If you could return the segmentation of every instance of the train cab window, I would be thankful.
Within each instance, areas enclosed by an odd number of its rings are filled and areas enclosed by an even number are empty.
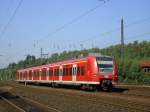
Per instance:
[[[81,74],[81,70],[80,67],[77,67],[77,75],[80,75]]]
[[[70,71],[69,75],[72,76],[72,68],[69,68],[69,73]]]
[[[84,75],[84,71],[85,73],[84,68],[82,65],[81,70],[81,75]]]

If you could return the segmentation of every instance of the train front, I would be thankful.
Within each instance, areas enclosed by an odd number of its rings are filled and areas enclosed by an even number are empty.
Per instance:
[[[118,70],[117,65],[115,61],[112,57],[106,56],[102,56],[100,57],[96,57],[97,66],[98,70],[98,75],[99,73],[98,78],[99,76],[100,85],[103,90],[108,90],[112,88],[113,84],[116,84],[117,82],[117,74]]]

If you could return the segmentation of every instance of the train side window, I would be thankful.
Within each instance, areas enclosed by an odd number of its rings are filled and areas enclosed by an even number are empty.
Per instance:
[[[31,79],[33,76],[33,72],[31,70]]]
[[[21,73],[19,71],[19,81],[21,78]]]
[[[34,72],[32,70],[32,79],[34,76]]]
[[[23,73],[21,73],[21,79],[23,79]]]
[[[24,71],[22,75],[23,75],[23,79],[24,81],[25,75]]]
[[[59,69],[57,69],[57,76],[59,76]]]
[[[23,71],[22,74],[22,81],[24,77]]]
[[[46,71],[46,76],[49,76],[49,70]]]
[[[52,70],[52,75],[54,75],[54,70]]]
[[[36,75],[38,78],[39,73],[36,69]]]
[[[27,78],[27,72],[25,72],[25,78]]]
[[[24,72],[24,80],[26,77],[26,72]]]
[[[54,77],[56,74],[56,69],[54,69]]]
[[[29,79],[30,77],[30,70],[29,72]]]
[[[52,70],[48,70],[50,71],[49,74],[51,77],[52,75]]]
[[[81,75],[84,75],[84,67],[82,65],[81,70]]]
[[[60,75],[59,74],[59,70],[57,69],[55,69],[54,74],[56,76]]]
[[[68,68],[66,68],[66,76],[68,76]]]
[[[42,71],[42,76],[44,76],[45,78],[46,74],[46,70],[44,68]]]
[[[32,72],[30,70],[29,72],[29,78],[33,77],[32,76]]]
[[[24,79],[24,73],[22,73],[22,79]]]
[[[49,70],[52,72],[50,73],[52,77],[54,74],[53,75],[53,70]]]
[[[68,75],[72,76],[72,68],[70,68],[69,72],[70,70],[70,74]]]
[[[56,76],[56,69],[54,69],[54,76]]]
[[[53,76],[55,76],[55,69],[53,67]]]
[[[26,73],[26,80],[28,77],[28,70]]]
[[[80,75],[81,73],[80,67],[77,67],[77,75]]]
[[[52,74],[52,70],[49,70],[49,76],[53,75]]]
[[[65,68],[63,68],[63,75],[64,77],[66,73],[65,72]]]

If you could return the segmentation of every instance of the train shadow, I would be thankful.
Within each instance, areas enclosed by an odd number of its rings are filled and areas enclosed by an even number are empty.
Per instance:
[[[51,84],[47,83],[27,83],[27,85],[35,86],[39,87],[37,86],[42,87],[58,88],[68,89],[77,90],[83,90],[80,86],[74,85],[58,85],[52,86]],[[101,89],[100,88],[95,90],[94,88],[94,90],[90,90],[86,89],[83,91],[93,92],[97,92],[95,91],[101,92],[105,92],[120,93],[124,93],[129,91],[129,89],[120,87],[113,87],[113,88],[107,91],[105,91]],[[23,83],[19,83],[23,85],[25,84]]]
[[[19,97],[20,96],[16,96],[10,93],[11,92],[4,91],[0,91],[0,98],[3,97],[7,99],[18,99]]]
[[[121,93],[128,92],[130,90],[126,88],[117,87],[115,87],[111,89],[111,92],[117,93]]]

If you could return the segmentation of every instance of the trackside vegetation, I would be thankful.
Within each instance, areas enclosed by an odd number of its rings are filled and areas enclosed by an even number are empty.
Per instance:
[[[27,56],[25,60],[21,60],[17,63],[10,63],[7,68],[0,69],[0,80],[15,80],[15,76],[16,70],[29,67],[51,63],[63,60],[71,59],[76,57],[82,54],[84,55],[88,53],[100,53],[104,55],[107,55],[112,56],[116,59],[118,66],[119,70],[118,72],[119,82],[129,83],[140,84],[150,84],[150,72],[144,72],[141,66],[141,62],[144,61],[150,61],[150,41],[143,41],[141,42],[135,41],[132,43],[125,44],[124,49],[124,60],[122,60],[121,55],[121,46],[120,44],[107,47],[108,48],[99,49],[101,48],[96,48],[80,50],[70,51],[64,51],[61,53],[55,53],[46,59],[44,58],[36,58],[35,56],[29,55]]]

